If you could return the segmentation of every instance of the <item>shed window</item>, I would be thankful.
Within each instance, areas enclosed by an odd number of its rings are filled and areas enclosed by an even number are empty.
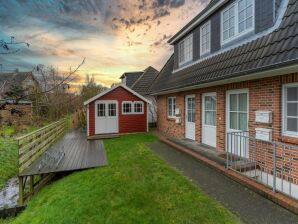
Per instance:
[[[122,107],[123,109],[122,110],[123,114],[128,114],[132,112],[132,102],[123,102],[123,106]]]
[[[168,117],[175,117],[176,101],[176,97],[169,97],[168,100]]]
[[[283,128],[284,134],[296,136],[298,136],[298,83],[294,83],[296,84],[285,85],[284,88],[283,101],[283,109],[284,113],[283,118]]]
[[[100,117],[105,117],[105,104],[101,103],[99,104],[97,104],[97,116]]]
[[[137,113],[143,113],[143,105],[144,107],[143,102],[134,102],[134,112]]]

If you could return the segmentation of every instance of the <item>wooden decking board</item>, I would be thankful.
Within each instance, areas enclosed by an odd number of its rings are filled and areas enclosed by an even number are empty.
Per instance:
[[[59,141],[47,150],[47,152],[60,151],[64,145],[65,158],[64,156],[56,169],[56,166],[50,167],[47,166],[39,170],[38,167],[43,156],[40,157],[32,164],[21,173],[18,175],[22,176],[35,175],[49,173],[53,173],[67,171],[78,170],[97,167],[103,166],[107,165],[107,160],[103,142],[102,140],[87,140],[86,134],[78,131],[73,131],[66,133],[64,137]]]

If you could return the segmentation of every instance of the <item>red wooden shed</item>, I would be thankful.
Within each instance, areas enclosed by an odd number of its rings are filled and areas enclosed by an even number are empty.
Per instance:
[[[148,126],[147,109],[150,102],[145,98],[123,84],[119,84],[99,94],[84,102],[84,105],[87,106],[87,136],[99,135],[103,134],[116,134],[140,132],[148,132]]]

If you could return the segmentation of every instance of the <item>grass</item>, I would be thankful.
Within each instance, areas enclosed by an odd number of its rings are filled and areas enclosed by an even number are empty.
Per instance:
[[[18,170],[17,166],[18,162],[18,149],[17,144],[13,139],[9,138],[0,137],[0,190],[4,186],[6,181],[10,178],[16,175]]]
[[[67,223],[113,223],[149,223],[217,223],[236,223],[240,222],[234,215],[220,204],[206,195],[186,178],[168,165],[142,143],[156,140],[155,136],[148,134],[136,134],[105,141],[105,145],[109,161],[109,165],[105,167],[92,169],[74,173],[49,185],[40,191],[29,203],[25,211],[14,220],[0,221],[0,224],[13,223],[45,223],[50,224]]]

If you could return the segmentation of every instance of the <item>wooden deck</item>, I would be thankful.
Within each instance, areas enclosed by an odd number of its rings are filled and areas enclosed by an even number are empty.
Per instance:
[[[102,140],[92,140],[88,141],[85,133],[78,131],[72,131],[67,133],[56,143],[52,146],[45,152],[28,167],[18,175],[21,176],[27,176],[45,174],[67,171],[81,170],[84,169],[98,167],[107,165],[107,160],[103,142]],[[51,162],[51,160],[45,165],[41,166],[40,164],[44,164],[43,161],[45,161],[45,153],[52,155],[56,155],[64,151],[64,156],[62,156],[60,161]]]

